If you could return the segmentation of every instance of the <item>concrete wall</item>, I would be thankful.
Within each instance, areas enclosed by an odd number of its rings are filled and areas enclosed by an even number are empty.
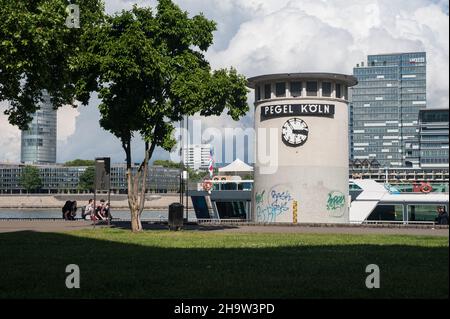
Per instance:
[[[344,100],[329,98],[304,98],[300,99],[279,99],[267,101],[255,106],[255,129],[262,128],[277,128],[276,148],[270,140],[268,131],[265,143],[260,138],[257,133],[256,154],[261,152],[260,147],[276,149],[278,153],[278,165],[276,171],[271,174],[263,174],[264,168],[270,170],[267,164],[261,162],[261,158],[256,155],[253,215],[254,220],[258,222],[339,223],[347,223],[349,219],[348,210],[348,157],[348,105]],[[271,105],[300,104],[335,104],[335,118],[299,115],[270,119],[260,122],[261,107]],[[283,124],[288,120],[295,117],[299,118],[307,123],[309,130],[308,139],[304,144],[298,147],[289,147],[283,143],[281,137]]]
[[[0,195],[0,208],[61,208],[67,200],[76,200],[79,207],[86,205],[88,200],[94,196],[91,194],[84,195],[80,194],[55,195],[54,196],[50,195]],[[145,207],[147,209],[167,209],[170,204],[174,202],[179,202],[179,194],[148,194],[146,198]],[[128,204],[126,195],[111,195],[111,206],[114,208],[119,208],[128,209]],[[107,196],[101,195],[97,195],[97,201],[102,198],[107,199]],[[192,203],[189,197],[189,207],[192,208]]]

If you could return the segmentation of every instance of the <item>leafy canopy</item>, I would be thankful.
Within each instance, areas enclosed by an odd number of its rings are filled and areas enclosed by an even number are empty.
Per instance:
[[[85,166],[93,166],[95,165],[95,161],[93,160],[76,159],[74,160],[68,161],[64,163],[64,166],[68,167]]]
[[[78,188],[82,190],[94,190],[95,176],[95,170],[94,166],[90,166],[80,175]]]
[[[43,89],[50,94],[53,105],[57,108],[65,104],[73,104],[75,92],[75,83],[81,79],[82,74],[77,71],[74,66],[74,57],[84,50],[85,32],[103,21],[103,4],[101,0],[76,0],[81,12],[80,21],[80,28],[68,28],[65,23],[67,18],[66,7],[73,1],[63,0],[0,0],[0,101],[9,101],[9,105],[5,112],[11,124],[16,125],[22,129],[26,129],[28,124],[32,119],[31,115],[40,107],[38,101],[42,101]],[[79,96],[80,101],[87,104],[88,96]]]
[[[78,81],[79,95],[87,95],[90,89],[99,92],[101,117],[100,124],[121,140],[124,146],[128,143],[135,133],[139,133],[145,141],[170,150],[175,142],[172,137],[173,122],[178,121],[185,115],[221,115],[225,108],[228,114],[236,120],[248,111],[246,79],[233,69],[212,70],[203,54],[213,42],[213,35],[216,25],[201,14],[191,18],[170,0],[159,0],[156,12],[147,7],[141,8],[134,6],[132,10],[123,12],[107,18],[107,23],[90,30],[88,50],[84,55],[77,57],[77,65],[81,73],[85,74],[84,80]]]
[[[31,166],[25,166],[22,171],[21,173],[20,180],[20,185],[24,188],[29,192],[35,190],[36,190],[42,186],[42,182],[40,176],[39,170],[37,167]]]

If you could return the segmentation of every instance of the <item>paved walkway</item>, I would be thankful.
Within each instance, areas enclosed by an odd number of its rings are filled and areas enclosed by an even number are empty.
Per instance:
[[[268,226],[253,225],[249,226],[241,225],[188,225],[183,228],[187,230],[198,231],[227,232],[264,233],[324,233],[329,234],[333,233],[338,234],[391,234],[414,235],[441,236],[449,237],[449,228],[443,228],[419,227],[395,226],[356,226],[358,225],[336,227],[330,226],[322,227],[317,225],[313,226],[301,226],[303,225],[288,226],[266,225]],[[41,232],[59,232],[86,229],[93,229],[92,222],[79,220],[75,221],[53,220],[0,220],[0,232],[34,231]],[[154,224],[142,223],[146,230],[161,230],[168,229],[166,225]],[[130,229],[130,222],[113,222],[113,227]],[[96,227],[107,227],[103,223]]]

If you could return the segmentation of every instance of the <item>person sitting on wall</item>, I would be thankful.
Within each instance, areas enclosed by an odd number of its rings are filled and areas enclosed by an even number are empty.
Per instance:
[[[110,204],[109,202],[105,204],[104,209],[106,219],[112,220],[112,216],[110,212]]]
[[[62,209],[62,218],[65,220],[69,220],[72,209],[72,201],[66,201]]]
[[[438,215],[436,219],[436,223],[440,225],[448,225],[449,223],[449,217],[447,212],[446,211],[445,206],[438,206],[437,209]]]
[[[84,208],[82,212],[82,218],[84,219],[91,218],[92,214],[93,216],[95,212],[94,208],[93,199],[89,199],[88,203]]]
[[[69,220],[75,220],[75,219],[77,212],[77,201],[72,201],[71,208],[69,216]]]
[[[105,200],[101,198],[100,203],[96,208],[96,215],[97,219],[102,220],[106,220],[106,209]]]

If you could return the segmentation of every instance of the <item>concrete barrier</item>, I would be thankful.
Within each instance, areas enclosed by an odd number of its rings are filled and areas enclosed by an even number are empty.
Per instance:
[[[89,199],[93,198],[93,194],[56,194],[52,195],[44,194],[35,194],[25,195],[0,195],[0,208],[61,208],[67,200],[77,201],[78,207],[86,205]],[[179,202],[179,194],[173,193],[175,194],[146,194],[145,209],[167,209],[170,204],[175,202]],[[128,204],[127,195],[111,194],[111,207],[116,208],[123,208],[128,209]],[[97,194],[97,202],[101,199],[107,200],[107,194]],[[192,203],[189,197],[189,205],[192,209]]]

